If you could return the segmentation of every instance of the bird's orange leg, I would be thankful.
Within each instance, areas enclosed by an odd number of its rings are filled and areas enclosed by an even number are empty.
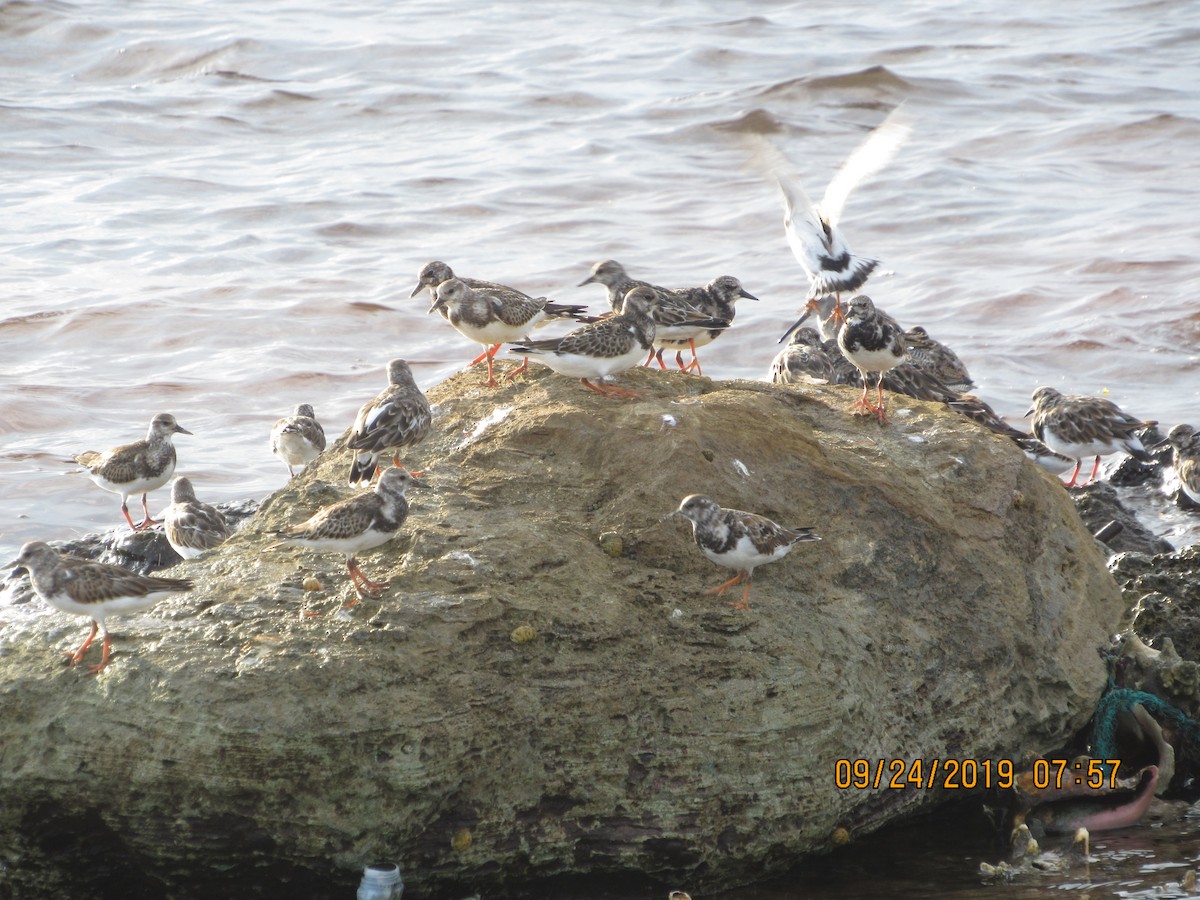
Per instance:
[[[697,354],[694,339],[689,339],[689,345],[691,353],[691,359],[685,367],[681,360],[681,353],[677,355],[677,360],[684,371],[693,372],[698,375],[702,375],[702,371]]]
[[[665,369],[666,366],[662,359],[662,349],[657,350],[652,347],[648,356],[643,366],[650,366],[651,362],[657,358],[660,368]]]
[[[142,494],[142,503],[144,515],[143,521],[136,526],[135,530],[139,531],[144,530],[151,525],[159,524],[162,520],[155,520],[150,516],[148,508],[147,493]],[[127,518],[128,514],[126,510]]]
[[[347,567],[352,581],[359,596],[375,600],[389,584],[385,581],[372,581],[357,564],[353,557],[347,560]],[[353,600],[342,608],[348,608],[357,604],[358,600]]]
[[[99,630],[98,622],[93,619],[92,629],[87,639],[83,642],[79,648],[72,653],[67,654],[69,660],[69,664],[73,666],[81,660],[90,646]]]
[[[1081,459],[1077,459],[1076,465],[1069,480],[1064,483],[1064,487],[1073,487],[1077,486],[1076,480],[1081,467]]]
[[[398,453],[393,453],[393,465],[398,468],[404,468],[398,456]],[[424,470],[416,471],[409,470],[409,474],[418,478],[425,474]],[[375,475],[380,474],[381,469],[377,467]]]
[[[832,315],[835,323],[839,325],[845,322],[846,318],[840,300],[840,292],[835,293],[835,306]]]
[[[882,396],[882,383],[883,373],[881,372],[879,376],[879,381],[877,385],[877,393],[878,403],[876,410],[880,424],[886,426],[889,422]]]
[[[481,386],[494,387],[499,385],[494,376],[493,365],[494,356],[503,344],[498,343],[488,347],[481,358],[486,358],[488,373],[488,377],[486,381],[480,383]]]
[[[102,657],[100,662],[88,669],[89,674],[95,675],[104,670],[109,663],[111,644],[111,638],[106,629],[102,645]]]
[[[1086,481],[1080,486],[1085,486],[1092,483],[1095,479],[1097,475],[1100,462],[1100,457],[1098,454],[1095,458],[1093,469],[1087,481]]]
[[[587,378],[581,378],[580,381],[586,387],[604,396],[616,399],[635,399],[640,396],[637,392],[616,386],[592,384]]]
[[[489,348],[485,346],[485,348],[483,352],[469,363],[465,368],[470,368],[483,361],[487,357]]]
[[[730,603],[729,606],[734,609],[746,610],[750,608],[748,602],[748,598],[752,581],[752,573],[745,580],[745,584],[743,596],[740,602],[734,603]]]
[[[730,587],[742,583],[747,574],[745,571],[739,571],[735,576],[722,584],[714,588],[705,591],[705,595],[719,595],[723,593]]]
[[[529,357],[524,357],[522,364],[507,375],[506,380],[510,381],[515,380],[516,377],[526,372],[528,368],[529,361]]]
[[[140,530],[138,526],[134,524],[128,510],[126,501],[123,500],[121,506],[121,510],[125,517],[131,529],[136,532],[136,531]]]

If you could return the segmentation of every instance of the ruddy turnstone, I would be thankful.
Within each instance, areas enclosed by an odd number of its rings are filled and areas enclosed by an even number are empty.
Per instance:
[[[432,298],[436,301],[438,285],[457,277],[450,267],[442,261],[431,261],[422,268],[417,285],[410,294],[414,297],[422,290],[428,289]],[[504,301],[514,300],[522,303],[536,300],[525,293],[506,285],[474,278],[457,278],[469,288],[495,296]],[[586,307],[582,305],[547,303],[541,306],[545,316],[535,327],[556,318],[586,321]],[[468,364],[468,369],[487,358],[489,365],[489,381],[491,381],[491,358],[486,350]],[[450,310],[447,305],[438,306],[435,302],[428,312],[438,311],[442,317],[449,320]],[[490,348],[492,357],[498,348]]]
[[[1166,440],[1155,446],[1155,451],[1169,446],[1173,447],[1172,465],[1180,480],[1182,489],[1186,496],[1196,504],[1200,504],[1200,435],[1191,425],[1180,424],[1173,427],[1168,434]]]
[[[581,287],[595,282],[606,287],[608,300],[613,313],[621,313],[625,296],[633,289],[639,287],[647,288],[659,298],[678,297],[678,292],[629,277],[624,268],[619,262],[610,259],[599,262],[593,266],[589,277],[580,282]]]
[[[394,465],[400,466],[398,454],[400,449],[416,444],[429,433],[431,422],[431,410],[428,400],[417,386],[407,362],[402,359],[392,359],[388,365],[389,385],[359,410],[347,441],[347,447],[356,451],[349,473],[349,484],[371,480],[381,459],[391,453]]]
[[[905,345],[909,362],[936,377],[943,385],[960,394],[965,393],[974,387],[974,383],[965,365],[957,355],[948,347],[930,336],[924,327],[916,326],[904,332]]]
[[[733,585],[745,583],[742,601],[730,605],[739,609],[749,609],[748,598],[755,567],[785,557],[796,543],[822,540],[809,528],[786,528],[761,515],[722,507],[706,496],[691,495],[683,499],[678,509],[672,515],[684,516],[692,523],[695,542],[705,556],[718,565],[739,570],[734,578],[705,593],[717,596]]]
[[[152,419],[145,439],[113,448],[105,452],[86,451],[73,458],[86,469],[91,480],[103,489],[122,495],[121,510],[133,531],[139,531],[158,521],[152,519],[148,511],[147,494],[167,483],[173,475],[176,463],[176,452],[171,439],[175,433],[193,434],[177,424],[175,417],[161,412]],[[140,524],[134,525],[127,507],[128,497],[141,493],[144,517]]]
[[[99,630],[103,636],[101,661],[88,669],[92,675],[102,671],[110,661],[111,639],[104,621],[108,615],[146,610],[167,596],[192,590],[192,582],[182,579],[142,576],[116,566],[62,555],[44,542],[37,541],[24,544],[16,560],[8,565],[15,568],[14,575],[23,570],[28,572],[34,589],[48,604],[64,612],[92,618],[91,633],[80,647],[69,655],[71,666],[80,662]]]
[[[326,438],[323,428],[316,419],[313,407],[308,404],[299,404],[292,415],[278,419],[273,426],[271,434],[271,448],[273,453],[284,462],[288,469],[290,477],[294,476],[294,466],[307,466],[326,448]]]
[[[911,134],[911,125],[898,106],[845,161],[828,185],[820,204],[813,204],[794,173],[795,168],[781,151],[763,138],[760,142],[755,162],[773,178],[781,193],[785,209],[784,225],[788,244],[811,281],[807,297],[810,304],[820,296],[855,290],[861,287],[878,264],[878,260],[854,255],[837,225],[849,195],[858,184],[884,167]]]
[[[1033,416],[1031,427],[1034,435],[1053,451],[1066,455],[1075,461],[1075,467],[1066,487],[1074,487],[1084,457],[1095,456],[1093,470],[1085,485],[1094,480],[1098,472],[1100,457],[1123,450],[1145,463],[1153,460],[1135,433],[1155,423],[1141,421],[1120,410],[1117,405],[1106,399],[1080,395],[1064,395],[1052,387],[1042,386],[1032,392],[1033,405],[1025,414]]]
[[[905,355],[905,344],[902,330],[891,317],[876,309],[871,299],[865,295],[857,295],[849,301],[845,319],[838,333],[838,345],[844,355],[862,373],[863,395],[851,408],[863,414],[876,413],[881,423],[886,424],[887,419],[882,397],[883,374],[901,363]],[[868,372],[878,372],[877,391],[878,405],[872,406],[868,397]]]
[[[414,297],[423,290],[428,290],[432,298],[436,299],[436,290],[440,284],[456,278],[475,290],[485,290],[513,294],[523,298],[532,299],[518,290],[502,284],[471,278],[458,278],[448,264],[441,261],[431,261],[424,266],[419,274],[419,281],[409,296]],[[448,317],[449,310],[439,310],[444,317]]]
[[[746,291],[736,277],[725,275],[712,280],[705,286],[677,291],[690,307],[686,317],[695,320],[697,312],[719,323],[721,327],[698,328],[694,334],[676,334],[656,320],[656,357],[661,368],[666,368],[661,357],[664,351],[676,350],[676,363],[681,370],[703,374],[695,349],[713,342],[732,323],[736,313],[736,301],[743,298],[758,301],[757,297]],[[691,349],[691,359],[686,366],[682,358],[682,349]]]
[[[512,289],[499,290],[475,289],[459,279],[451,278],[437,286],[434,291],[434,301],[429,311],[447,311],[448,320],[458,332],[471,340],[484,345],[489,377],[482,385],[492,387],[497,385],[493,372],[493,357],[502,344],[526,339],[531,329],[538,327],[549,318],[577,319],[586,307],[548,303],[545,298],[533,298]],[[509,374],[510,379],[527,370],[527,359],[515,371]]]
[[[373,491],[363,492],[323,508],[306,521],[276,533],[283,543],[295,544],[315,550],[341,552],[345,558],[349,575],[357,594],[365,598],[376,598],[387,586],[387,582],[371,580],[358,565],[356,557],[359,553],[381,546],[397,535],[407,516],[408,504],[405,494],[409,488],[423,486],[412,474],[401,468],[389,468],[382,474]],[[344,606],[350,607],[359,601],[354,600]]]
[[[791,384],[817,381],[831,384],[848,383],[840,380],[839,369],[847,365],[857,377],[857,372],[841,354],[836,345],[823,340],[820,334],[812,327],[799,327],[792,331],[787,345],[782,348],[771,363],[770,380],[777,384]]]
[[[165,534],[172,548],[184,559],[189,559],[224,542],[232,533],[223,514],[211,505],[198,501],[189,478],[180,476],[172,483],[172,502],[165,512],[163,521]]]
[[[652,352],[657,327],[651,315],[659,299],[649,287],[635,287],[624,298],[620,313],[582,326],[559,338],[527,342],[508,348],[511,353],[533,358],[560,374],[579,378],[584,387],[609,397],[634,398],[638,396],[635,392],[618,387],[592,383],[589,379],[603,377],[635,366],[645,353]]]

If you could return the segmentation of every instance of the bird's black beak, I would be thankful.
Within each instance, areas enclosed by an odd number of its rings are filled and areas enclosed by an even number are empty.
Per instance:
[[[595,283],[595,276],[590,276],[581,282],[577,286],[581,287],[591,283]]]
[[[193,433],[183,427],[176,424],[174,431],[177,433],[187,434],[188,435],[192,435]]]
[[[431,314],[436,311],[443,308],[445,304],[441,298],[437,298],[431,305],[426,314]]]
[[[1036,407],[1031,407],[1024,413],[1024,417],[1028,417],[1034,414]]]
[[[812,312],[812,307],[808,305],[805,309],[800,318],[792,325],[788,329],[780,338],[777,343],[784,343],[792,334],[796,330],[805,322]]]
[[[739,291],[739,296],[743,298],[758,301],[759,298],[751,294],[743,288]]]
[[[414,288],[410,294],[410,298],[415,296],[427,286],[423,283],[418,283],[418,285]]]

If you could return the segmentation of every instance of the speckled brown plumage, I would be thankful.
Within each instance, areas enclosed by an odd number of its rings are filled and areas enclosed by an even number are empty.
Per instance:
[[[1161,446],[1169,445],[1173,448],[1172,465],[1181,483],[1182,490],[1193,503],[1200,504],[1200,437],[1195,428],[1187,424],[1179,424],[1172,428]]]
[[[180,426],[173,415],[161,412],[152,419],[145,439],[116,447],[104,452],[86,451],[73,458],[83,465],[92,481],[105,490],[122,495],[121,511],[132,529],[141,530],[155,523],[148,511],[147,494],[167,483],[173,475],[176,463],[176,452],[171,440],[174,433],[192,434]],[[141,493],[144,518],[137,526],[132,521],[127,506],[128,497]]]
[[[1110,400],[1083,395],[1065,395],[1053,388],[1042,385],[1032,392],[1033,405],[1025,415],[1032,415],[1031,428],[1034,435],[1052,450],[1070,457],[1076,461],[1076,466],[1066,486],[1074,487],[1084,457],[1096,457],[1092,472],[1085,484],[1090,483],[1097,475],[1101,456],[1124,450],[1144,462],[1152,461],[1136,433],[1155,423],[1140,420],[1126,413]]]
[[[432,417],[429,401],[417,386],[407,362],[402,359],[392,359],[388,366],[388,386],[359,410],[347,441],[347,447],[356,451],[349,473],[350,484],[370,480],[383,458],[392,454],[395,464],[400,465],[395,456],[400,449],[414,445],[424,439],[430,429]]]
[[[761,515],[722,507],[704,495],[691,495],[684,498],[674,514],[688,519],[692,524],[695,543],[708,559],[722,566],[738,570],[739,575],[707,593],[720,594],[734,584],[745,583],[742,601],[733,605],[737,608],[748,608],[748,598],[754,569],[762,564],[780,559],[787,554],[795,543],[822,540],[809,528],[786,528]]]
[[[624,300],[621,313],[582,326],[559,338],[524,342],[509,349],[511,353],[530,357],[561,374],[579,378],[585,386],[600,393],[612,396],[629,396],[631,392],[613,387],[602,387],[592,384],[589,379],[602,377],[634,366],[651,350],[657,329],[650,314],[658,298],[650,288],[641,287],[632,289]]]
[[[101,662],[88,670],[93,674],[102,671],[109,663],[111,640],[104,621],[107,615],[145,610],[170,595],[191,590],[193,583],[184,579],[143,576],[112,565],[64,556],[44,542],[29,542],[22,547],[19,556],[8,566],[26,570],[36,593],[50,605],[64,612],[91,618],[93,625],[90,635],[79,648],[68,655],[72,666],[80,661],[100,630],[103,634],[103,649]]]
[[[313,407],[308,404],[299,404],[292,415],[278,419],[273,426],[271,434],[271,446],[273,454],[286,463],[290,477],[294,475],[294,466],[305,466],[312,462],[326,448],[326,438],[323,428],[316,419]]]
[[[408,488],[421,486],[412,474],[401,468],[388,468],[381,476],[374,490],[347,498],[322,509],[307,520],[277,533],[285,542],[304,546],[315,550],[340,552],[345,557],[348,571],[357,592],[364,596],[375,596],[387,583],[371,581],[356,564],[357,553],[380,546],[395,537],[407,517],[408,503],[405,495]]]
[[[184,559],[192,558],[223,543],[232,533],[223,514],[214,507],[198,500],[190,480],[183,476],[176,478],[172,486],[172,502],[165,512],[163,521],[165,534],[172,548]]]

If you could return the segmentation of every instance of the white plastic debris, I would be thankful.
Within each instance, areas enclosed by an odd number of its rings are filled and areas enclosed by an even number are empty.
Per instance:
[[[747,466],[739,459],[732,459],[732,464],[737,472],[744,477],[748,477],[752,474]]]
[[[459,448],[467,446],[480,438],[490,428],[500,423],[513,411],[514,407],[510,405],[496,408],[487,416],[479,421],[471,431],[466,433],[465,437]]]

